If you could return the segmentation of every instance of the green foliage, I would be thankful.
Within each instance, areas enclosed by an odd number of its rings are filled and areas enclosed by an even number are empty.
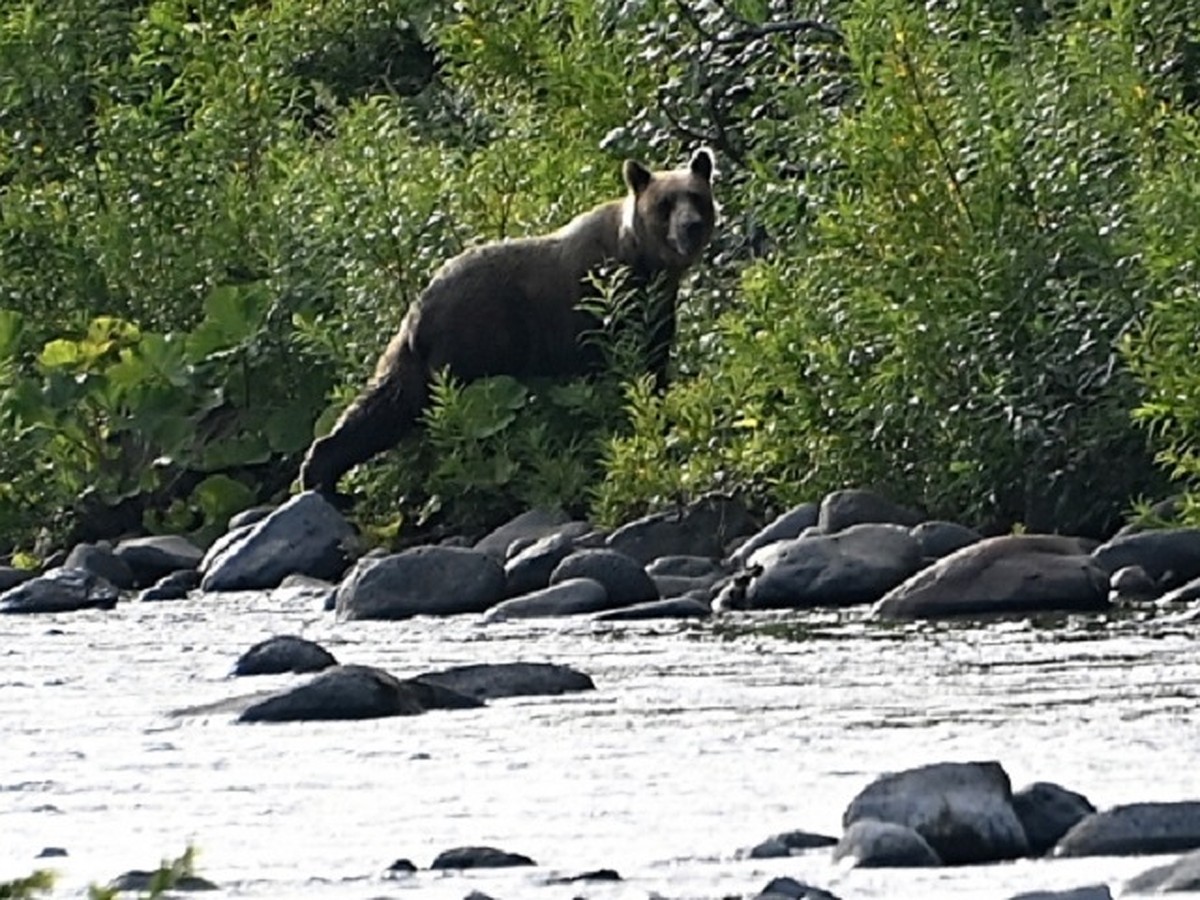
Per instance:
[[[196,875],[195,866],[197,852],[190,843],[180,856],[172,860],[163,860],[158,868],[152,872],[144,873],[145,888],[138,889],[138,896],[144,900],[151,900],[171,894],[177,889],[185,891],[212,889],[212,884]],[[123,892],[122,888],[113,886],[103,887],[91,885],[88,891],[88,900],[116,900]],[[124,891],[131,890],[127,886]]]
[[[0,882],[0,900],[24,900],[51,891],[55,880],[54,874],[47,870],[37,870],[27,876],[8,881]]]

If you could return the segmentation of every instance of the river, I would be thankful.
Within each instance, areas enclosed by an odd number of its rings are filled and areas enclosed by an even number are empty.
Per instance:
[[[228,898],[453,898],[478,890],[497,898],[714,898],[755,894],[775,875],[788,875],[854,898],[1004,898],[1018,892],[1108,881],[1114,888],[1161,858],[1046,860],[931,870],[853,870],[833,864],[827,850],[780,860],[745,860],[738,853],[777,832],[803,828],[837,835],[842,811],[855,794],[880,773],[939,761],[998,760],[1015,785],[1048,779],[1085,794],[1100,808],[1130,801],[1200,799],[1200,665],[1194,626],[1097,618],[900,627],[865,624],[859,612],[723,618],[713,623],[594,623],[576,618],[481,626],[474,618],[338,623],[303,596],[248,592],[53,616],[1,616],[0,881],[44,867],[59,873],[53,897],[76,897],[130,868],[151,868],[195,845],[198,873],[218,883]],[[400,676],[466,663],[525,660],[570,664],[594,677],[598,690],[569,697],[499,699],[486,708],[364,722],[237,725],[226,715],[172,717],[170,711],[296,680],[290,676],[234,680],[227,675],[239,653],[273,634],[300,634],[325,645],[340,661],[379,665]],[[537,868],[387,877],[388,864],[404,856],[424,869],[441,849],[481,843],[532,856]],[[551,878],[606,867],[620,871],[621,883],[549,884]],[[65,858],[34,859],[42,847],[64,847]]]

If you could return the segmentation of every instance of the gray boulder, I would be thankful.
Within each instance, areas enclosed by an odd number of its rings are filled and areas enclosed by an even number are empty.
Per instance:
[[[605,586],[591,578],[570,578],[547,587],[506,600],[489,609],[485,614],[484,621],[490,623],[529,618],[566,616],[586,614],[612,608]]]
[[[747,858],[756,859],[777,858],[786,857],[809,850],[834,846],[838,845],[838,839],[831,836],[813,833],[801,830],[795,830],[774,835],[751,848],[746,854]]]
[[[555,585],[573,578],[591,578],[603,585],[608,595],[612,608],[638,603],[658,598],[658,591],[653,581],[638,561],[620,552],[609,549],[586,549],[576,551],[564,558],[551,574],[550,584]]]
[[[481,700],[520,696],[557,695],[594,689],[594,683],[588,675],[566,666],[548,663],[512,663],[467,665],[419,675],[413,680],[426,684],[435,685],[465,696]]]
[[[8,590],[32,579],[37,576],[38,573],[34,571],[7,566],[0,566],[0,593]]]
[[[113,552],[112,546],[105,542],[100,543],[81,543],[74,546],[62,564],[62,568],[85,570],[106,580],[121,590],[129,590],[135,586],[134,575],[129,566]]]
[[[659,600],[649,601],[599,613],[592,617],[597,621],[628,621],[658,619],[672,619],[705,618],[711,615],[712,610],[709,604],[694,596],[684,595]]]
[[[110,610],[116,606],[119,598],[119,589],[103,578],[87,570],[57,567],[0,594],[0,614],[58,613],[90,609]]]
[[[872,523],[901,525],[909,529],[921,523],[924,517],[912,509],[896,504],[872,491],[860,489],[848,489],[832,492],[823,498],[820,505],[817,524],[820,530],[827,534],[833,534],[855,525]]]
[[[121,540],[114,549],[114,554],[125,563],[132,572],[136,586],[142,587],[152,584],[177,571],[198,569],[204,555],[202,550],[185,537],[177,535],[156,535]]]
[[[1127,534],[1115,537],[1095,549],[1092,554],[1097,563],[1110,574],[1126,566],[1139,565],[1157,584],[1175,586],[1200,576],[1200,528],[1173,528]]]
[[[833,856],[835,861],[852,860],[857,867],[934,867],[942,865],[942,860],[925,839],[916,831],[908,826],[871,819],[860,819],[849,826],[834,849]]]
[[[788,608],[807,608],[821,606],[846,606],[876,601],[887,591],[915,572],[921,564],[920,549],[906,527],[895,525],[856,525],[835,534],[811,536],[773,544],[756,552],[752,560],[762,568],[753,576],[745,590],[744,607],[752,609]]]
[[[935,619],[951,617],[1019,614],[1046,611],[1099,611],[1109,608],[1107,573],[1088,556],[1078,552],[1079,546],[1075,539],[1049,535],[1009,535],[983,540],[950,554],[889,591],[872,610],[872,618],[887,620]]]
[[[557,532],[533,541],[509,559],[504,566],[507,597],[518,597],[546,588],[549,584],[551,575],[558,564],[576,549],[573,537]]]
[[[337,580],[346,568],[348,547],[355,541],[353,529],[333,506],[317,492],[308,491],[297,495],[259,521],[227,534],[211,547],[200,565],[203,576],[201,587],[203,591],[225,591],[275,588],[289,574],[297,573]]]
[[[685,595],[698,596],[710,596],[714,586],[720,579],[721,575],[711,575],[696,577],[673,575],[654,575],[651,576],[660,597],[664,599],[680,597]]]
[[[1085,817],[1096,812],[1095,807],[1082,795],[1050,782],[1036,782],[1013,794],[1013,807],[1021,822],[1029,842],[1029,850],[1032,855],[1041,856],[1050,851],[1064,834]]]
[[[1127,603],[1143,603],[1157,598],[1161,592],[1158,586],[1140,566],[1125,566],[1112,573],[1109,581],[1110,597],[1114,602]]]
[[[983,536],[975,530],[954,522],[931,520],[922,523],[913,528],[911,532],[921,549],[923,557],[928,560],[940,559],[962,548],[982,540]]]
[[[735,498],[718,494],[708,494],[684,507],[648,515],[622,526],[610,534],[607,540],[608,547],[635,559],[644,565],[660,557],[674,555],[702,556],[720,558],[729,542],[753,528],[752,520],[743,503]]]
[[[1107,885],[1098,884],[1060,891],[1041,891],[1025,892],[1012,896],[1007,900],[1113,900],[1112,894]]]
[[[1154,867],[1136,876],[1125,885],[1125,892],[1137,894],[1159,894],[1177,892],[1200,892],[1200,851],[1193,851],[1182,856],[1170,863]]]
[[[520,514],[493,530],[475,543],[473,549],[486,554],[502,562],[508,557],[510,546],[516,541],[536,540],[552,534],[560,530],[572,520],[564,511],[558,509],[534,508]]]
[[[755,896],[754,900],[838,900],[837,896],[824,889],[805,883],[789,877],[778,877],[771,880],[760,893]]]
[[[780,541],[794,539],[807,529],[816,525],[819,517],[819,504],[807,502],[794,507],[783,513],[739,545],[729,558],[730,565],[736,568],[746,565],[752,554],[758,549]]]
[[[490,868],[537,865],[532,859],[523,855],[485,846],[471,846],[450,849],[439,854],[431,864],[430,868],[436,870]]]
[[[293,574],[285,577],[276,588],[272,589],[271,594],[272,601],[282,606],[298,604],[309,605],[315,608],[330,611],[334,609],[338,585],[329,581],[302,574]]]
[[[291,673],[307,673],[320,671],[338,665],[334,656],[317,643],[297,636],[278,635],[257,643],[239,657],[234,666],[233,675],[240,676]]]
[[[1119,806],[1087,816],[1068,831],[1054,848],[1053,855],[1057,857],[1117,856],[1182,852],[1200,848],[1200,801],[1138,803]]]
[[[181,569],[162,576],[152,585],[139,593],[138,602],[153,602],[185,599],[191,591],[199,587],[201,579],[200,573],[194,569]]]
[[[1191,603],[1200,598],[1200,577],[1194,578],[1175,588],[1161,595],[1158,599],[1158,605],[1165,607]]]
[[[644,567],[650,577],[719,578],[724,574],[724,570],[718,561],[710,557],[683,555],[673,555],[656,558]]]
[[[419,615],[440,616],[483,612],[502,600],[505,592],[504,572],[497,559],[475,550],[455,547],[421,546],[392,555],[362,558],[345,577],[338,588],[335,605],[339,619],[404,619]]]
[[[378,668],[354,665],[335,667],[324,672],[305,684],[252,704],[237,717],[240,722],[275,722],[329,720],[354,720],[419,714],[426,709],[416,688]]]
[[[1011,786],[1007,775],[999,764],[994,762],[938,763],[883,776],[875,780],[854,799],[843,814],[843,826],[848,828],[860,820],[872,819],[907,826],[921,835],[944,863],[951,865],[1007,860],[1027,855],[1029,845],[1021,823],[1013,809]]]

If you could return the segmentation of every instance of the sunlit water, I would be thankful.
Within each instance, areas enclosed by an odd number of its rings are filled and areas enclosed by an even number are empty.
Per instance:
[[[1130,801],[1200,799],[1200,662],[1193,627],[1088,619],[1033,627],[1029,622],[899,629],[864,624],[857,614],[788,617],[807,626],[787,639],[726,628],[775,619],[724,619],[721,626],[659,622],[601,625],[578,619],[481,625],[473,619],[338,623],[306,601],[262,593],[201,597],[170,604],[122,604],[115,612],[0,618],[0,880],[49,866],[60,874],[55,896],[72,898],[130,868],[150,868],[195,844],[199,872],[222,886],[218,896],[256,898],[460,898],[477,889],[498,898],[712,898],[754,894],[778,874],[824,886],[845,898],[1006,897],[1017,892],[1107,882],[1114,888],[1162,858],[1059,860],[931,870],[851,870],[832,864],[828,850],[767,862],[743,859],[738,852],[777,832],[799,828],[838,834],[842,810],[879,773],[938,761],[998,759],[1017,787],[1034,780],[1052,780],[1084,793],[1100,808]],[[297,680],[289,677],[232,680],[227,674],[238,655],[259,639],[284,632],[324,643],[342,662],[374,664],[402,676],[456,664],[523,660],[567,663],[592,675],[598,690],[584,694],[494,701],[486,708],[364,722],[238,725],[227,715],[176,717],[170,711]],[[386,866],[404,856],[424,869],[442,849],[469,844],[491,845],[532,856],[537,868],[387,877]],[[620,884],[547,884],[553,878],[605,867],[621,872]],[[66,848],[65,859],[34,859],[47,846]]]

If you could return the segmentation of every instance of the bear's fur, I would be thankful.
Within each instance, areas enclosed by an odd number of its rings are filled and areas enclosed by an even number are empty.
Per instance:
[[[668,350],[675,331],[675,296],[681,274],[697,261],[711,238],[716,220],[711,185],[714,163],[710,151],[702,149],[681,169],[653,172],[631,159],[623,165],[627,196],[595,207],[549,235],[491,243],[471,249],[445,263],[409,310],[378,362],[371,382],[340,418],[328,435],[313,442],[301,467],[302,488],[333,492],[340,477],[355,465],[392,446],[416,424],[427,402],[430,376],[444,368],[460,382],[503,374],[519,377],[580,375],[592,371],[601,361],[594,347],[582,346],[580,336],[595,327],[595,320],[579,307],[580,300],[596,291],[588,276],[608,264],[628,267],[636,286],[654,283],[654,292],[664,299],[663,318],[654,335],[658,350],[649,363],[660,387],[665,385]]]

